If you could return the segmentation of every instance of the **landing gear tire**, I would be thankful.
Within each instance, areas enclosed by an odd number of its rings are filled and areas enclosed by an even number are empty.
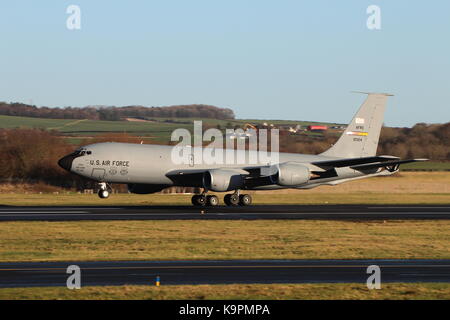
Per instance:
[[[109,197],[111,192],[112,192],[112,188],[105,182],[100,182],[99,184],[98,182],[99,188],[98,195],[101,199],[105,199]]]
[[[227,206],[237,206],[239,203],[239,196],[236,194],[228,194],[224,196],[224,201]]]
[[[195,206],[197,205],[197,196],[199,195],[193,195],[191,199],[191,203]]]
[[[108,190],[99,190],[98,195],[101,199],[105,199],[109,197],[110,193]]]
[[[191,200],[192,204],[195,206],[205,206],[206,204],[207,197],[204,195],[194,195]]]
[[[219,200],[217,196],[213,195],[210,195],[206,197],[206,205],[209,206],[217,206],[219,204]]]
[[[239,196],[239,205],[242,206],[247,206],[251,205],[252,201],[252,197],[248,194],[244,194]]]

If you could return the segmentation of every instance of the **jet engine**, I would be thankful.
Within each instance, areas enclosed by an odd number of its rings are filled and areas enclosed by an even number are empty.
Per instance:
[[[296,163],[285,163],[279,165],[277,181],[277,184],[283,186],[295,186],[303,184],[309,181],[311,176],[310,169],[306,166],[302,164]]]
[[[217,192],[222,192],[234,190],[242,188],[244,184],[244,179],[240,173],[232,170],[220,169],[214,169],[208,171],[204,173],[203,180],[203,184],[206,189]]]
[[[129,184],[127,185],[129,192],[136,194],[149,194],[153,193],[158,192],[167,187],[169,187],[167,185],[151,184]]]

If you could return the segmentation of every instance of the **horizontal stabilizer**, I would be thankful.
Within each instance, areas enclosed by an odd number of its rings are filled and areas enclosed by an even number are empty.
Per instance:
[[[353,158],[345,159],[332,160],[313,162],[312,164],[322,168],[332,168],[345,167],[359,165],[363,164],[376,163],[388,161],[396,160],[400,159],[398,157],[388,156],[376,156],[372,157]]]
[[[364,164],[351,166],[352,169],[359,170],[366,170],[379,168],[384,167],[389,167],[398,165],[403,164],[415,162],[428,161],[428,159],[411,159],[409,160],[398,160],[388,161],[376,163]]]

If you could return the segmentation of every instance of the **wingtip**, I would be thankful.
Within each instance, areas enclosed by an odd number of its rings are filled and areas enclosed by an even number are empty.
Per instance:
[[[379,155],[381,156],[378,156],[383,158],[395,160],[396,159],[400,159],[400,157],[389,155]]]

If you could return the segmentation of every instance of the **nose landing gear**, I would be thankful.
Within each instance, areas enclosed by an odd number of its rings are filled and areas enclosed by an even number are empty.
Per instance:
[[[109,197],[110,196],[110,192],[111,188],[106,184],[108,183],[103,182],[101,183],[99,183],[100,190],[98,191],[98,195],[101,199],[105,199]]]
[[[100,198],[104,199],[108,198],[110,194],[108,190],[99,190],[98,195]]]

